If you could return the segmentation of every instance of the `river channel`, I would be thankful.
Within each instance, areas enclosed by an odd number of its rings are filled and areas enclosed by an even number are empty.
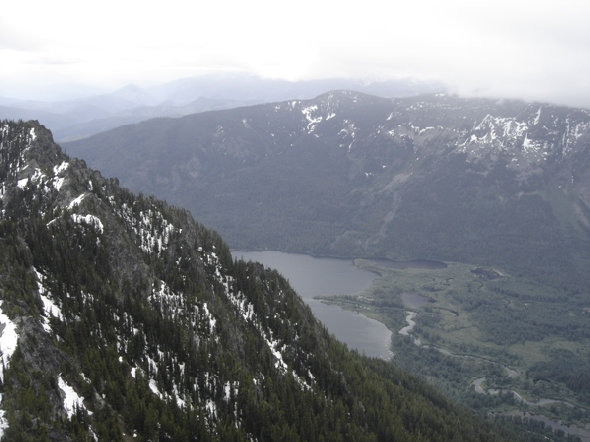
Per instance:
[[[351,260],[313,257],[308,255],[269,251],[232,251],[233,257],[259,262],[268,267],[276,269],[289,280],[290,284],[310,307],[317,319],[321,321],[334,336],[350,348],[368,356],[389,359],[393,356],[390,349],[392,332],[381,323],[364,315],[346,310],[334,305],[324,304],[313,297],[325,295],[334,295],[341,296],[355,294],[369,287],[377,275],[357,268]]]

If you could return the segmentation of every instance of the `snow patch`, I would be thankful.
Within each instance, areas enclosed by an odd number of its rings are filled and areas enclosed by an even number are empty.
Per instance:
[[[35,169],[34,174],[29,177],[24,178],[17,181],[17,187],[21,189],[25,189],[29,182],[37,182],[41,180],[45,175],[42,173],[40,169]],[[24,166],[26,167],[21,170],[25,170],[29,166]]]
[[[75,414],[77,408],[81,408],[85,409],[83,402],[83,398],[77,394],[75,390],[68,384],[64,380],[60,374],[58,378],[58,385],[64,394],[65,395],[63,405],[69,419]]]
[[[0,368],[0,382],[3,382],[3,367],[8,367],[10,359],[17,346],[18,340],[18,335],[16,331],[16,324],[9,319],[7,315],[5,315],[1,309],[3,301],[0,301],[0,361],[2,365]]]
[[[86,193],[83,193],[70,202],[68,206],[68,210],[70,210],[79,205],[82,201],[87,195]]]
[[[65,161],[60,164],[61,165],[56,166],[55,165],[53,169],[54,177],[52,183],[53,187],[57,190],[59,191],[63,185],[66,178],[57,176],[61,174],[69,167],[69,163]]]
[[[152,392],[161,399],[163,399],[163,396],[159,390],[156,382],[153,378],[150,378],[149,383],[149,387]]]
[[[76,214],[72,214],[72,219],[75,223],[80,224],[85,224],[95,228],[98,232],[102,234],[104,229],[103,225],[101,221],[98,217],[89,214],[84,216]]]
[[[116,208],[118,214],[133,230],[138,237],[140,249],[147,253],[155,253],[159,255],[168,245],[170,236],[175,230],[174,226],[165,219],[159,211],[151,209],[144,211],[140,211],[138,215],[135,215],[131,207],[124,203],[120,208]],[[116,205],[112,202],[115,207]]]
[[[309,133],[313,132],[318,124],[322,122],[323,118],[322,116],[313,116],[318,110],[318,105],[313,105],[302,109],[301,111],[303,115],[304,115],[308,122],[307,127]]]
[[[56,165],[53,169],[54,175],[57,175],[61,173],[66,170],[69,166],[69,163],[65,161],[63,161],[60,165]]]
[[[203,304],[203,309],[205,313],[205,314],[208,318],[209,322],[210,332],[213,333],[215,329],[216,321],[216,320],[209,311],[206,303]]]
[[[51,333],[50,318],[53,317],[58,317],[62,322],[64,318],[61,310],[59,306],[53,302],[54,301],[48,297],[52,295],[43,284],[45,279],[43,275],[38,271],[34,267],[33,270],[37,277],[38,291],[43,304],[44,315],[42,327],[47,333]]]
[[[279,341],[270,340],[265,336],[263,336],[265,341],[272,353],[276,360],[275,364],[275,368],[276,368],[283,374],[287,373],[288,365],[284,362],[282,354],[277,347],[278,347]]]
[[[537,111],[536,115],[533,121],[533,125],[538,125],[540,118],[542,108],[540,106]]]
[[[3,370],[9,366],[9,362],[18,344],[18,335],[16,332],[16,326],[3,312],[1,308],[3,301],[0,300],[0,378],[0,382],[3,382]],[[5,410],[0,410],[0,439],[2,439],[5,430],[8,429],[8,423],[5,416]],[[0,394],[0,404],[2,400],[2,394]]]
[[[238,310],[240,314],[244,319],[246,321],[252,321],[254,317],[254,306],[246,300],[242,292],[235,294],[228,289],[226,293],[230,301]]]
[[[211,399],[207,399],[206,404],[206,408],[208,415],[209,413],[210,418],[216,419],[217,418],[217,414],[216,405]]]
[[[63,185],[65,178],[63,178],[55,177],[53,181],[53,187],[58,191],[60,190]]]
[[[462,143],[458,145],[459,151],[464,152],[473,157],[478,157],[492,153],[508,153],[525,162],[537,162],[545,160],[549,154],[552,144],[530,138],[529,125],[525,122],[513,118],[495,117],[488,114],[481,122],[473,127]],[[541,108],[539,108],[535,117],[528,120],[530,124],[538,124],[541,113]]]
[[[17,181],[17,187],[21,189],[25,189],[28,183],[29,179],[28,177]]]

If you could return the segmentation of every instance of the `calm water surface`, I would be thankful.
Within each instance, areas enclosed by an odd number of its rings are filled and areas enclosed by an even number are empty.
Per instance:
[[[327,258],[318,258],[307,255],[287,253],[274,251],[233,251],[232,255],[237,258],[261,262],[265,266],[277,269],[281,274],[287,278],[292,286],[310,307],[317,318],[342,342],[368,356],[390,359],[392,354],[390,350],[391,332],[382,323],[360,314],[342,309],[337,306],[324,304],[312,297],[323,295],[348,295],[357,293],[369,287],[376,275],[355,267],[351,260]]]

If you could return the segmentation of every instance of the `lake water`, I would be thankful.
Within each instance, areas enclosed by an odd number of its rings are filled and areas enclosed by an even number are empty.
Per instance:
[[[381,323],[358,313],[345,310],[337,306],[324,304],[313,297],[323,295],[349,295],[357,293],[369,287],[377,275],[355,267],[351,260],[313,257],[308,255],[287,253],[274,251],[233,251],[232,255],[237,258],[261,262],[265,266],[277,269],[284,276],[288,279],[291,285],[310,307],[315,315],[328,329],[334,336],[350,348],[355,349],[368,356],[390,359],[392,355],[390,349],[392,332]]]

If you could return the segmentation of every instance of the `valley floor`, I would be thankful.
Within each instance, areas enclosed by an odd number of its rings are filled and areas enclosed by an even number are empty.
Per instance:
[[[589,305],[583,294],[563,292],[499,269],[479,267],[463,263],[448,263],[444,266],[394,265],[385,261],[355,260],[356,266],[380,274],[368,290],[356,295],[343,297],[322,297],[323,302],[333,303],[377,319],[385,324],[393,333],[392,345],[393,363],[410,372],[418,374],[451,398],[483,414],[505,415],[537,420],[559,432],[575,435],[584,440],[590,440],[590,360]]]

